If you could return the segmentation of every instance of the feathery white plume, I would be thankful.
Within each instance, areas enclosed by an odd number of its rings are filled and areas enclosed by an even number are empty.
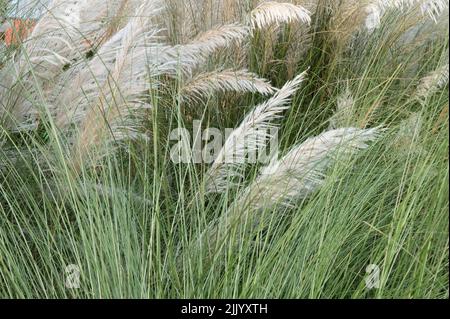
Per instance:
[[[381,18],[384,13],[384,11],[381,6],[380,6],[376,3],[370,3],[365,9],[365,10],[367,14],[365,21],[365,25],[366,29],[370,32],[379,27],[379,26],[381,22]]]
[[[79,32],[81,17],[81,8],[85,3],[86,0],[74,0],[70,1],[62,0],[54,0],[49,7],[47,12],[37,23],[30,36],[24,44],[23,50],[26,52],[26,56],[23,54],[19,62],[31,70],[40,77],[48,80],[53,78],[54,74],[61,71],[63,65],[67,63],[79,53],[79,48],[76,46],[80,37]]]
[[[224,47],[233,42],[239,42],[248,36],[249,32],[247,27],[238,23],[218,26],[207,31],[203,32],[196,36],[190,45],[200,45],[206,49],[210,52],[220,47]]]
[[[190,42],[182,45],[168,46],[158,55],[158,60],[160,64],[166,66],[166,74],[171,74],[176,75],[180,70],[184,73],[191,74],[193,69],[208,59],[212,53],[219,49],[227,47],[233,44],[238,44],[249,35],[249,28],[240,24],[230,24],[213,28],[200,34]]]
[[[138,0],[110,0],[106,1],[102,0],[92,0],[88,1],[84,0],[86,4],[82,6],[81,11],[80,29],[79,32],[83,39],[80,44],[83,45],[84,49],[89,49],[102,43],[109,39],[113,32],[112,28],[116,28],[119,23],[118,18],[126,18],[134,13],[138,6]]]
[[[420,103],[424,103],[430,96],[443,87],[448,84],[449,78],[449,65],[448,63],[444,65],[431,72],[426,76],[421,79],[419,84],[416,90],[415,97]]]
[[[243,193],[236,201],[237,207],[243,207],[257,210],[265,208],[270,208],[276,205],[288,205],[293,201],[305,198],[317,190],[324,181],[326,170],[338,155],[348,156],[356,151],[368,147],[367,143],[376,139],[379,133],[379,129],[342,128],[325,132],[316,137],[310,138],[293,149],[280,159],[275,159],[267,166],[262,169],[259,177],[245,189]]]
[[[296,5],[290,3],[268,2],[264,2],[257,6],[251,13],[251,23],[252,29],[261,29],[273,24],[290,23],[295,21],[299,21],[305,23],[309,25],[311,21],[310,12],[302,6]]]
[[[296,92],[300,85],[306,77],[306,71],[305,71],[292,80],[288,82],[272,97],[268,100],[254,108],[244,119],[238,128],[232,131],[211,167],[206,174],[206,187],[208,192],[221,192],[229,186],[230,179],[241,175],[246,159],[247,155],[262,149],[266,146],[267,142],[271,137],[269,130],[274,126],[271,122],[280,117],[282,112],[289,108],[292,95]]]
[[[221,92],[232,91],[244,93],[259,93],[265,95],[269,95],[275,93],[275,88],[270,85],[267,80],[258,77],[257,75],[246,70],[225,70],[221,71],[216,71],[200,74],[188,81],[182,89],[182,95],[183,99],[198,99],[204,96],[208,96],[215,92]]]

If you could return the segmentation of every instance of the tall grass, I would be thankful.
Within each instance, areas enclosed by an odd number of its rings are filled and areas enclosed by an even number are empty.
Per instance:
[[[74,7],[71,18],[58,18],[51,8],[27,39],[0,51],[0,297],[9,298],[376,298],[448,298],[448,171],[448,1],[362,1],[291,1],[287,4],[260,4],[252,0],[176,1],[114,1],[105,9],[95,1],[78,2],[82,9]],[[174,143],[168,137],[173,128],[187,128],[192,134],[194,120],[202,120],[202,127],[235,128],[236,136],[258,137],[253,128],[279,126],[279,151],[268,166],[247,164],[174,163],[169,156]],[[66,288],[67,266],[73,264],[80,268],[80,286],[75,289]],[[378,289],[366,287],[368,265],[376,265],[380,268]],[[291,87],[288,82],[306,70],[305,78]],[[57,8],[71,8],[66,1],[56,0]],[[380,20],[374,26],[373,11],[377,8]],[[428,12],[422,3],[436,4]]]

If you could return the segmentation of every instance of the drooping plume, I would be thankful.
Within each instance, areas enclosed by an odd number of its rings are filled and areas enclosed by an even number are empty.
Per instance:
[[[338,156],[347,157],[356,151],[368,147],[367,143],[375,140],[379,133],[379,129],[342,128],[325,132],[318,136],[307,139],[306,141],[295,147],[280,159],[274,158],[269,165],[262,169],[259,177],[245,189],[241,196],[236,201],[236,206],[251,210],[268,209],[276,205],[288,205],[294,201],[306,198],[318,189],[322,184],[326,175],[326,170],[335,160]]]
[[[290,3],[268,2],[263,2],[251,12],[251,23],[252,29],[261,29],[273,24],[290,23],[290,22],[299,21],[305,23],[309,25],[311,21],[310,12],[302,6],[296,5]]]
[[[193,99],[195,100],[210,95],[215,92],[221,92],[232,91],[242,93],[259,93],[265,95],[273,94],[275,90],[267,80],[259,78],[257,75],[246,70],[221,70],[199,74],[188,81],[182,89],[182,98],[186,100]]]
[[[167,74],[177,75],[180,71],[186,75],[190,76],[195,68],[206,61],[211,55],[211,54],[220,49],[228,47],[234,44],[240,44],[249,34],[249,28],[243,25],[235,23],[236,24],[223,25],[201,33],[188,43],[183,45],[167,46],[157,57],[160,64],[165,64]]]
[[[206,174],[206,186],[208,191],[213,192],[223,192],[229,185],[230,180],[240,176],[245,165],[247,155],[252,154],[265,148],[271,137],[269,132],[270,128],[274,127],[273,121],[279,118],[284,111],[290,107],[290,102],[293,95],[295,93],[306,76],[306,71],[305,71],[292,80],[286,83],[275,95],[265,102],[257,106],[247,115],[239,126],[231,132],[224,145],[210,168]]]

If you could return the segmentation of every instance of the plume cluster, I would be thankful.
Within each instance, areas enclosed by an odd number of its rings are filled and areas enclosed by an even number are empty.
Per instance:
[[[150,89],[152,84],[151,78],[158,76],[160,71],[153,61],[152,56],[156,56],[161,46],[157,42],[158,30],[151,21],[160,10],[159,1],[149,1],[143,3],[126,25],[109,39],[100,49],[97,56],[88,63],[87,68],[81,71],[74,84],[80,86],[71,88],[80,99],[67,100],[68,110],[57,116],[59,125],[72,123],[72,119],[62,115],[77,113],[82,115],[74,118],[81,118],[79,130],[75,135],[73,158],[82,160],[85,153],[91,148],[109,140],[119,141],[135,135],[136,131],[133,119],[137,111],[150,107],[146,102],[146,90]]]
[[[248,157],[263,151],[273,136],[270,130],[277,127],[276,122],[290,106],[292,98],[306,77],[306,71],[300,74],[279,89],[274,88],[269,81],[251,71],[247,50],[258,29],[270,33],[279,26],[288,22],[295,34],[287,51],[296,74],[296,65],[310,46],[311,16],[319,5],[317,1],[264,2],[233,0],[201,1],[149,0],[77,1],[53,0],[27,40],[2,70],[2,85],[0,89],[2,108],[0,113],[15,130],[33,130],[39,127],[43,117],[53,122],[68,143],[69,155],[78,169],[87,164],[90,152],[102,155],[113,150],[116,143],[147,136],[140,123],[154,108],[152,96],[159,96],[160,91],[173,80],[179,83],[180,102],[197,104],[216,93],[252,93],[271,97],[255,107],[231,133],[206,174],[206,187],[209,192],[222,192],[242,177]],[[337,33],[350,37],[365,18],[367,28],[372,29],[378,26],[383,15],[390,10],[409,11],[419,9],[435,21],[448,9],[448,0],[369,0],[365,1],[345,0],[339,5],[331,5],[331,24]],[[355,101],[348,89],[338,97],[336,112],[329,120],[331,130],[296,147],[303,153],[309,150],[311,163],[325,162],[341,142],[353,150],[362,148],[378,134],[376,130],[343,129],[353,122]],[[303,173],[308,170],[306,157],[293,158],[293,149],[285,158],[278,159],[262,170],[258,185],[292,171]],[[448,82],[448,64],[424,77],[417,89],[416,98],[421,101]],[[298,189],[299,194],[311,192],[320,184],[322,169],[311,170]],[[246,190],[248,197],[254,197],[256,184]],[[168,19],[170,9],[175,11],[175,17]],[[226,50],[234,52],[223,60]],[[351,135],[360,143],[351,144]],[[277,195],[268,195],[275,203]],[[294,180],[287,178],[283,181],[289,184]],[[270,41],[277,41],[278,35],[274,35]],[[180,30],[179,38],[172,36]],[[299,35],[305,38],[297,42]],[[289,194],[286,198],[297,197]],[[226,13],[220,10],[227,7]]]
[[[160,18],[166,10],[165,5],[171,1],[132,0],[94,1],[81,0],[77,1],[55,0],[48,6],[45,14],[40,18],[30,37],[25,42],[18,58],[14,58],[2,71],[4,80],[0,94],[2,102],[2,115],[12,128],[20,130],[36,129],[41,121],[42,109],[47,109],[59,128],[65,129],[73,124],[79,126],[80,121],[87,117],[87,111],[98,107],[92,105],[96,92],[111,83],[121,90],[126,90],[128,85],[139,78],[141,83],[149,78],[134,74],[132,79],[118,78],[111,74],[113,68],[120,69],[129,47],[134,46],[133,52],[145,42],[146,49],[139,52],[141,59],[128,55],[128,62],[132,61],[135,69],[148,71],[150,64],[155,76],[165,74],[175,77],[181,72],[187,78],[185,92],[190,92],[198,97],[203,88],[207,87],[212,91],[235,91],[268,94],[273,92],[273,88],[262,79],[245,71],[245,67],[241,70],[237,69],[232,80],[230,72],[220,70],[198,75],[195,79],[191,79],[192,72],[205,62],[218,49],[241,43],[250,35],[250,28],[244,24],[236,23],[218,25],[195,36],[184,44],[169,45],[165,39],[166,34],[161,26],[167,23]],[[289,3],[266,2],[256,7],[249,15],[251,28],[263,28],[270,24],[298,21],[310,24],[309,11],[300,6]],[[154,34],[148,39],[139,33],[148,34],[148,14],[153,15]],[[152,4],[152,9],[139,13],[138,6]],[[109,92],[101,104],[108,104],[113,96]],[[138,88],[143,89],[143,85],[133,84],[137,91],[131,95],[140,94]],[[145,16],[147,27],[137,26],[137,21],[142,24]],[[151,12],[158,8],[158,18]],[[120,45],[125,45],[121,53],[117,51]],[[92,54],[94,59],[86,58],[86,54]],[[230,7],[239,5],[230,1]],[[149,54],[143,63],[142,57]]]
[[[309,138],[302,143],[293,147],[287,154],[280,158],[276,154],[268,165],[262,168],[255,180],[249,185],[239,192],[239,196],[232,203],[224,216],[215,224],[211,224],[199,239],[207,238],[207,244],[210,248],[224,239],[224,229],[229,229],[234,225],[248,223],[255,227],[262,216],[261,212],[266,210],[270,211],[279,207],[294,207],[297,202],[308,197],[318,190],[325,181],[327,170],[335,161],[348,159],[354,153],[368,147],[369,143],[377,139],[382,131],[378,128],[362,129],[349,127],[327,131],[315,137]]]
[[[408,283],[406,291],[388,283],[382,294],[392,296],[403,290],[406,296],[418,296],[414,278],[427,296],[448,296],[444,282],[445,254],[436,259],[428,243],[439,242],[448,249],[448,239],[438,237],[448,231],[448,224],[433,230],[434,221],[445,221],[448,199],[445,194],[448,177],[448,100],[448,61],[442,57],[448,49],[448,0],[52,0],[27,37],[7,47],[0,45],[0,76],[0,252],[1,294],[11,296],[40,295],[65,297],[138,295],[197,294],[206,285],[205,295],[223,295],[222,291],[240,295],[348,296],[351,289],[359,287],[354,296],[365,294],[353,275],[367,256],[382,261],[389,269],[400,259],[406,266],[390,273],[393,283]],[[72,292],[65,290],[63,282],[43,290],[41,283],[53,279],[59,271],[54,256],[59,260],[74,257],[103,284],[88,282]],[[372,244],[377,229],[386,230],[392,240],[411,235],[411,254],[390,239]],[[298,290],[287,279],[292,277],[313,278]],[[191,136],[189,128],[198,128],[198,123],[209,123],[204,133]],[[390,125],[390,133],[372,151],[363,152],[379,139]],[[25,249],[16,259],[12,248],[15,243]],[[184,134],[174,148],[172,138],[181,130]],[[283,267],[272,280],[273,265]],[[278,218],[285,211],[295,213],[287,219]],[[429,224],[432,237],[421,231]],[[204,161],[190,160],[201,152]],[[153,274],[145,286],[139,280]],[[21,273],[30,280],[16,280]],[[293,255],[298,267],[291,268]],[[422,214],[432,207],[433,215]],[[19,267],[5,267],[18,261]],[[130,244],[137,252],[128,253]],[[106,245],[112,238],[117,245]],[[433,70],[422,77],[423,70]]]
[[[109,141],[117,142],[129,138],[143,136],[138,131],[140,113],[150,109],[149,92],[160,87],[162,76],[176,77],[181,73],[187,84],[183,92],[197,96],[208,94],[202,90],[207,87],[212,91],[232,91],[269,94],[275,91],[265,80],[245,70],[225,71],[219,69],[192,77],[193,71],[206,62],[215,51],[243,41],[249,34],[249,27],[236,23],[221,25],[200,33],[185,44],[171,45],[167,43],[161,24],[161,15],[165,9],[165,1],[153,0],[100,2],[94,11],[96,2],[55,0],[37,25],[21,54],[30,59],[30,63],[20,56],[18,64],[12,60],[10,66],[23,65],[21,74],[47,80],[40,87],[30,79],[30,95],[28,100],[20,101],[2,109],[21,116],[15,116],[16,128],[25,129],[36,129],[40,122],[39,117],[43,115],[35,106],[37,98],[34,94],[45,92],[39,96],[60,130],[68,135],[72,150],[71,155],[77,162],[78,168],[89,150],[106,143],[111,150]],[[15,96],[27,96],[22,91],[10,89],[24,76],[16,75],[1,92],[10,96],[2,96],[2,101],[13,100]],[[83,55],[89,50],[96,50],[91,58],[85,59]],[[128,17],[124,14],[133,11]],[[64,71],[66,65],[70,70]],[[39,52],[35,47],[42,48]]]
[[[3,84],[0,93],[3,111],[0,115],[7,112],[11,121],[17,123],[19,129],[26,129],[35,128],[38,123],[38,110],[35,104],[39,101],[46,103],[45,98],[52,93],[53,85],[66,67],[82,59],[85,54],[107,38],[106,22],[118,15],[118,9],[126,11],[124,6],[125,0],[101,1],[73,0],[53,0],[37,23],[28,39],[24,42],[17,58],[9,62],[2,71]]]

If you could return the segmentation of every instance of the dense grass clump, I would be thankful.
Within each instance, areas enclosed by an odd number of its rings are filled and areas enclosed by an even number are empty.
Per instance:
[[[55,0],[20,10],[24,19],[41,12],[32,31],[26,37],[12,23],[13,43],[0,45],[0,298],[449,298],[448,143],[448,0],[423,1],[371,0],[294,0],[285,2],[242,0],[147,0],[81,1]],[[380,271],[375,287],[367,283],[373,265]],[[7,22],[18,8],[3,6],[2,19]],[[70,285],[78,270],[80,282]]]

